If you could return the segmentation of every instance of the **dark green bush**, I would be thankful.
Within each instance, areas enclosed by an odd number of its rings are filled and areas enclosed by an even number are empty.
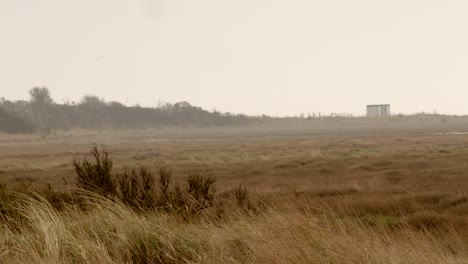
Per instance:
[[[187,185],[184,187],[177,183],[172,189],[170,186],[172,179],[172,171],[166,168],[161,168],[159,171],[159,183],[160,195],[157,202],[159,209],[167,211],[177,212],[185,215],[185,216],[197,213],[209,207],[213,206],[215,193],[214,188],[215,178],[211,177],[204,177],[197,174],[192,174],[187,177],[186,182]]]
[[[211,177],[203,177],[197,174],[191,174],[187,179],[188,187],[187,191],[189,196],[193,199],[190,199],[195,202],[195,204],[191,203],[190,211],[197,212],[213,205],[214,197],[215,192],[213,184],[216,182],[215,178]]]
[[[178,184],[171,188],[172,174],[172,170],[165,168],[160,168],[158,172],[159,176],[158,182],[149,169],[142,166],[137,169],[125,169],[122,173],[112,174],[113,161],[108,152],[103,146],[100,151],[97,146],[94,146],[91,152],[93,159],[91,162],[85,158],[81,160],[74,159],[73,163],[77,177],[77,187],[89,191],[102,195],[109,198],[115,198],[120,200],[125,204],[143,211],[154,209],[191,214],[197,213],[209,207],[213,206],[215,192],[214,188],[215,178],[211,177],[204,177],[197,174],[190,174],[186,180],[187,185],[184,187]],[[58,198],[56,193],[50,192],[50,198],[55,202]],[[156,185],[156,181],[159,185],[157,189]],[[159,188],[159,194],[156,192]]]
[[[136,207],[143,209],[149,209],[154,207],[156,199],[155,184],[155,178],[151,172],[146,168],[142,166],[137,171],[136,169],[126,170],[122,174],[117,174],[120,199],[126,204],[131,206]]]
[[[100,151],[97,146],[93,146],[91,153],[93,157],[93,161],[90,161],[85,158],[81,160],[75,159],[73,162],[74,168],[77,175],[77,187],[89,191],[97,193],[106,197],[111,197],[115,195],[117,191],[117,186],[111,174],[113,165],[113,161],[108,152],[103,146]]]

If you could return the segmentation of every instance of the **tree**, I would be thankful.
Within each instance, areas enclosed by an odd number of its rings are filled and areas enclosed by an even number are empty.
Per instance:
[[[34,130],[34,126],[32,124],[18,116],[18,115],[14,113],[10,113],[4,110],[0,107],[0,131],[3,131],[9,133],[29,133],[33,131]]]
[[[82,105],[93,106],[105,106],[105,101],[101,99],[96,96],[90,95],[86,95],[82,98],[81,103]]]
[[[31,102],[34,103],[47,104],[51,104],[53,103],[53,99],[51,97],[49,89],[45,87],[34,87],[29,91],[31,98]]]

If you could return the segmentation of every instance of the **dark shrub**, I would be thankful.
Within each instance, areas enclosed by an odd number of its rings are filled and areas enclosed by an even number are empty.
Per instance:
[[[191,203],[191,212],[197,212],[213,205],[214,197],[214,189],[213,185],[216,180],[212,177],[203,177],[197,174],[191,174],[187,179],[188,187],[187,191],[189,195],[195,203]]]
[[[146,209],[153,208],[155,205],[156,196],[155,187],[155,178],[149,169],[142,166],[138,170],[134,169],[130,170],[126,170],[121,174],[117,174],[118,182],[120,193],[120,199],[126,204],[134,207],[138,207],[142,209]]]
[[[168,194],[169,185],[170,185],[172,178],[172,170],[165,168],[160,168],[159,171],[159,185],[162,197],[163,196],[167,196]]]
[[[137,169],[126,169],[121,173],[116,175],[112,174],[113,161],[104,147],[100,151],[97,146],[94,146],[91,152],[93,158],[92,162],[86,159],[78,160],[74,160],[73,163],[77,176],[77,186],[82,189],[102,195],[109,198],[115,198],[120,200],[125,204],[142,211],[156,208],[162,210],[181,213],[185,216],[191,215],[199,212],[209,207],[213,206],[215,193],[214,188],[215,178],[211,177],[204,177],[197,174],[192,174],[187,177],[187,184],[185,188],[178,184],[171,188],[172,174],[172,170],[165,168],[159,168],[159,189],[160,195],[158,196],[156,189],[156,179],[150,171],[143,166]],[[57,194],[50,192],[52,201],[58,199]]]
[[[112,172],[113,162],[106,149],[102,147],[100,152],[97,146],[93,146],[91,153],[93,157],[93,161],[90,161],[85,158],[81,160],[75,159],[73,162],[74,168],[77,175],[77,186],[80,188],[97,193],[106,197],[114,196],[116,193],[116,185],[112,177],[111,170]]]
[[[46,187],[38,190],[38,193],[50,203],[55,209],[60,210],[64,209],[66,205],[79,203],[80,199],[74,199],[73,194],[68,192],[62,192],[54,190],[50,184],[49,183]]]

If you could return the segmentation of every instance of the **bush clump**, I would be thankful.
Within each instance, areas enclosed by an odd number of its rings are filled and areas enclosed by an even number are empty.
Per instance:
[[[74,167],[77,177],[77,187],[89,191],[97,193],[106,197],[114,196],[117,192],[117,187],[112,175],[113,161],[108,152],[103,146],[100,152],[97,146],[93,146],[91,153],[93,157],[94,163],[85,158],[81,160],[75,159],[73,162]]]
[[[149,209],[154,207],[156,199],[155,184],[155,178],[151,171],[144,167],[137,169],[125,170],[122,174],[117,174],[120,199],[126,204],[135,207],[139,207],[143,209]]]
[[[91,153],[93,158],[91,161],[85,158],[81,160],[75,159],[73,163],[77,177],[77,187],[89,191],[96,193],[105,197],[120,200],[125,204],[139,210],[145,211],[152,209],[167,211],[180,212],[191,215],[213,206],[215,194],[214,184],[217,180],[213,177],[207,177],[194,173],[190,174],[186,179],[186,186],[182,186],[178,184],[171,188],[172,178],[172,170],[165,168],[160,168],[158,172],[159,178],[158,180],[149,169],[143,166],[137,168],[125,169],[122,173],[112,174],[113,161],[105,147],[101,147],[101,151],[97,146],[93,146]]]

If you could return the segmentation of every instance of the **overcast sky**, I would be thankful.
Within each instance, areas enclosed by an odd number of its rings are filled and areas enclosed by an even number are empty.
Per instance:
[[[185,100],[210,110],[214,108],[224,112],[278,115],[291,115],[310,112],[364,114],[366,104],[392,103],[392,111],[398,113],[433,112],[468,115],[468,1],[462,0],[180,0],[0,0],[0,97],[11,99],[29,99],[28,90],[34,86],[47,86],[56,102],[78,101],[85,93],[126,103],[156,106],[160,100],[175,102]]]

